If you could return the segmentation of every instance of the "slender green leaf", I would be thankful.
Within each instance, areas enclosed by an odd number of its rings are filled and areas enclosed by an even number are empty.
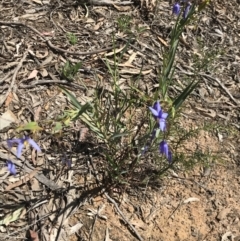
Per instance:
[[[21,131],[28,130],[34,132],[42,130],[44,128],[39,127],[37,122],[30,122],[17,128],[16,131]]]
[[[176,110],[182,105],[185,100],[191,93],[196,87],[198,85],[199,81],[195,82],[194,79],[184,90],[174,101],[173,104],[173,106],[175,109]]]
[[[74,95],[63,87],[60,87],[62,90],[67,96],[70,100],[73,105],[79,110],[83,109],[82,108],[81,104],[79,102]]]
[[[120,138],[119,137],[127,136],[131,133],[129,132],[126,132],[122,133],[115,133],[110,137],[110,141],[112,139]]]

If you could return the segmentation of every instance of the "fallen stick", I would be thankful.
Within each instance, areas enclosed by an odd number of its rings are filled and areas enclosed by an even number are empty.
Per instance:
[[[114,199],[111,198],[105,190],[105,187],[102,191],[102,192],[111,203],[113,203],[117,211],[124,221],[130,228],[132,232],[133,233],[135,234],[139,241],[143,241],[143,239],[137,231],[133,226],[126,218],[118,206]],[[92,161],[92,157],[89,155],[90,162],[92,167],[92,170],[96,179],[98,184],[100,184],[100,181],[98,176],[96,172]]]
[[[10,158],[9,155],[7,155],[3,153],[0,151],[0,158],[7,160],[11,160],[14,164],[20,167],[22,167],[25,172],[30,173],[34,170],[34,166],[33,168],[30,163],[22,157],[20,159],[22,160],[20,161],[13,157]],[[40,182],[45,185],[50,189],[53,191],[60,189],[60,187],[54,182],[45,177],[43,174],[37,174],[36,172],[35,177],[39,182]],[[3,144],[3,146],[7,149],[8,149],[7,145]],[[24,164],[22,163],[23,161],[24,163]]]
[[[25,60],[28,54],[28,49],[24,54],[17,66],[12,77],[12,80],[10,85],[4,97],[1,98],[0,103],[0,108],[5,101],[12,90],[14,86],[16,81],[16,77],[23,64],[23,63]]]
[[[88,4],[101,6],[105,5],[106,6],[110,6],[114,5],[123,6],[131,5],[134,3],[130,1],[125,1],[121,2],[117,1],[105,0],[87,0],[89,1],[84,1],[85,5],[86,3]]]
[[[48,46],[56,51],[72,55],[91,55],[107,51],[111,50],[115,47],[114,46],[101,49],[91,51],[87,52],[74,52],[66,50],[63,49],[56,46],[49,40],[44,37],[38,30],[31,26],[18,22],[10,22],[0,21],[0,25],[11,26],[11,27],[18,26],[24,27],[28,28],[38,35],[42,40],[48,44]]]

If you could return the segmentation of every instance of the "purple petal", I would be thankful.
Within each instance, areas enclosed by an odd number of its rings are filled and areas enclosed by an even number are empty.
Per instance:
[[[176,15],[179,15],[180,11],[180,7],[179,3],[175,3],[172,10],[172,13]]]
[[[159,122],[159,127],[161,131],[166,131],[166,124],[165,119],[160,119]]]
[[[7,140],[7,145],[10,150],[12,148],[14,143],[13,140]]]
[[[162,112],[161,117],[162,119],[166,119],[168,117],[168,113]]]
[[[8,170],[11,174],[16,175],[16,168],[14,164],[15,163],[11,163],[13,162],[9,160],[7,162],[7,166]]]
[[[30,138],[26,138],[26,141],[36,150],[40,152],[41,150],[37,143],[32,139]]]
[[[172,154],[170,150],[169,150],[167,155],[166,156],[169,162],[170,164],[172,160]]]
[[[160,113],[161,109],[161,107],[159,101],[158,101],[154,103],[153,108],[154,109],[159,113]]]
[[[17,149],[17,157],[20,158],[22,150],[24,146],[24,141],[20,141],[22,142],[19,142]]]
[[[183,18],[186,19],[188,15],[191,5],[189,2],[188,2],[186,7],[183,13]]]
[[[158,113],[157,110],[153,109],[155,108],[149,107],[150,110],[155,117],[158,117]]]
[[[160,146],[159,147],[161,155],[162,154],[166,155],[167,156],[169,151],[168,150],[168,145],[166,141],[162,141],[161,143],[160,141]]]
[[[19,144],[21,141],[21,139],[8,139],[7,142],[8,148],[11,149],[12,148],[14,144]]]

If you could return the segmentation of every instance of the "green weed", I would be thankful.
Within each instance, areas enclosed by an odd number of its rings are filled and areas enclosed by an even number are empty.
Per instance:
[[[71,45],[73,45],[77,44],[78,38],[77,40],[77,36],[73,33],[68,32],[67,35],[68,40]]]
[[[82,64],[81,62],[75,63],[77,64],[73,64],[69,61],[66,61],[66,62],[63,67],[61,71],[62,76],[68,80],[70,81],[74,81],[76,75],[79,69],[81,68]]]

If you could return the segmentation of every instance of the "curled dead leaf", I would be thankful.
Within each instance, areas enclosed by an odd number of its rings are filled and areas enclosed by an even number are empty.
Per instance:
[[[186,204],[192,202],[200,201],[200,199],[199,198],[191,197],[189,198],[183,201],[185,202],[182,203]]]

